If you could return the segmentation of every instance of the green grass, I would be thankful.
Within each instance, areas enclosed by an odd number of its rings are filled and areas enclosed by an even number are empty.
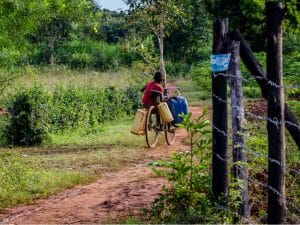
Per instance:
[[[72,85],[81,87],[83,86],[90,85],[97,88],[102,88],[106,87],[110,85],[119,87],[121,88],[127,85],[130,78],[130,72],[125,69],[121,69],[120,71],[100,72],[93,70],[73,70],[63,66],[56,66],[52,68],[46,67],[33,67],[27,66],[23,73],[16,82],[16,86],[22,85],[23,86],[30,86],[34,83],[40,84],[50,90],[52,90],[58,85],[63,86]]]
[[[136,80],[142,81],[141,80],[145,79],[140,72],[133,71],[125,68],[119,68],[115,71],[103,72],[92,70],[72,70],[65,66],[57,65],[53,67],[46,67],[38,66],[40,67],[30,66],[24,67],[20,71],[10,75],[15,77],[11,83],[10,81],[10,85],[6,85],[2,91],[2,96],[0,96],[0,102],[3,107],[3,98],[7,95],[11,95],[19,89],[23,89],[27,87],[31,87],[36,84],[45,87],[45,89],[51,92],[58,86],[62,86],[65,87],[69,86],[80,87],[85,87],[87,86],[95,88],[104,88],[108,86],[113,86],[119,89],[125,88],[131,83]],[[141,83],[141,87],[143,86]]]
[[[189,80],[180,79],[178,82],[178,86],[181,88],[180,93],[180,94],[186,98],[189,105],[199,105],[202,101],[203,99],[207,99],[206,96],[210,95],[210,91],[206,90],[199,90],[199,89],[196,84]]]
[[[113,146],[117,145],[126,146],[143,146],[145,140],[141,136],[137,136],[130,133],[131,126],[134,120],[133,116],[126,117],[120,118],[114,121],[108,122],[98,127],[91,127],[83,129],[76,129],[65,134],[64,135],[60,134],[52,134],[52,145],[75,145],[82,146],[86,145],[107,146]]]
[[[89,182],[94,179],[94,175],[85,172],[75,171],[52,170],[48,168],[43,169],[38,166],[39,162],[35,160],[33,165],[30,165],[25,162],[25,158],[30,157],[27,155],[21,154],[12,150],[1,149],[0,156],[0,209],[10,207],[18,204],[31,202],[35,199],[48,196],[59,191],[69,188],[77,184],[84,184]]]
[[[267,126],[266,121],[247,121],[247,131],[246,142],[247,148],[246,152],[251,152],[251,154],[247,154],[248,156],[248,164],[249,172],[251,179],[255,181],[250,182],[249,185],[251,192],[251,197],[254,201],[254,208],[261,206],[261,204],[267,206],[267,196],[265,193],[265,188],[258,183],[261,182],[267,184],[268,158],[268,145]],[[295,206],[299,206],[300,200],[300,191],[299,187],[300,181],[300,175],[293,174],[290,170],[299,170],[300,166],[299,162],[300,154],[298,148],[286,129],[286,158],[285,163],[286,169],[285,173],[286,191],[286,195],[289,203],[293,203],[287,205],[288,209],[288,218],[291,219],[297,214],[295,210]],[[260,213],[266,214],[266,208],[261,208]]]
[[[54,136],[53,145],[48,146],[24,148],[0,149],[0,209],[14,206],[23,203],[30,203],[36,199],[45,197],[76,185],[89,183],[100,177],[103,172],[111,172],[123,169],[126,165],[139,162],[144,157],[145,145],[145,140],[144,136],[136,136],[130,133],[130,128],[133,117],[127,117],[109,124],[105,124],[98,130],[94,131],[89,134],[82,136],[86,130],[83,129],[63,135]]]
[[[25,148],[0,149],[0,209],[24,203],[28,203],[79,184],[89,183],[100,177],[103,172],[118,171],[130,164],[135,163],[142,159],[146,150],[145,137],[132,135],[130,131],[134,116],[129,116],[94,127],[76,128],[65,133],[51,134],[52,141],[51,145],[39,147]],[[34,72],[35,68],[26,68],[34,71],[28,71],[12,86],[11,91],[22,83],[29,86],[36,82],[47,85],[49,91],[57,84],[67,85],[72,84],[80,85],[92,84],[98,87],[103,87],[110,83],[119,85],[119,87],[126,85],[133,75],[127,71],[123,72],[101,73],[90,71],[73,71],[63,67],[39,68]],[[262,153],[265,157],[268,151],[267,140],[266,124],[259,122],[248,122],[246,143],[248,147],[258,153]],[[210,90],[203,89],[199,91],[197,85],[189,80],[179,79],[178,84],[181,88],[181,95],[187,98],[189,105],[210,104],[211,99]],[[288,199],[292,199],[295,205],[299,205],[300,201],[299,185],[300,177],[286,173],[286,191]],[[288,133],[286,140],[287,145],[286,150],[287,166],[299,170],[299,151]],[[249,154],[249,167],[251,176],[267,169],[267,160],[262,157],[254,157]],[[294,100],[287,103],[299,118],[299,101]],[[265,193],[260,186],[261,191],[251,197],[255,200],[267,201]],[[5,121],[0,118],[0,129],[5,126]],[[202,101],[203,96],[209,96],[208,100]],[[131,223],[135,221],[129,219],[126,223]],[[253,92],[250,87],[249,93]],[[231,150],[228,147],[229,155]],[[262,209],[261,213],[265,213]]]

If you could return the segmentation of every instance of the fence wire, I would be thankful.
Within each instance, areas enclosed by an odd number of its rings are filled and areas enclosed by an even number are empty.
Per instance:
[[[277,160],[269,157],[268,154],[264,154],[260,152],[255,151],[248,146],[247,144],[243,143],[235,143],[248,157],[251,156],[257,159],[264,159],[270,162],[274,163],[278,165],[285,170],[285,173],[289,172],[295,176],[294,179],[299,179],[298,177],[300,174],[300,168],[292,168],[285,164],[287,163],[281,163]],[[282,123],[276,118],[271,118],[246,111],[244,108],[233,104],[232,102],[228,102],[227,99],[223,99],[219,96],[212,92],[212,97],[218,100],[219,102],[227,104],[234,109],[238,111],[244,115],[248,117],[253,118],[259,121],[267,121],[275,125],[279,130],[278,126]],[[226,73],[213,73],[213,77],[222,76],[229,78],[233,78],[241,80],[245,82],[249,82],[253,80],[263,80],[270,86],[274,88],[286,89],[295,88],[300,88],[300,84],[286,86],[277,84],[271,81],[264,77],[257,76],[253,76],[247,79],[241,76],[233,75]],[[249,176],[244,176],[248,178],[248,183],[256,184],[273,192],[281,198],[283,198],[286,203],[286,205],[295,211],[300,215],[300,210],[299,206],[268,184],[253,178]],[[220,134],[228,138],[232,138],[233,134],[227,132],[217,127],[213,124],[211,128],[215,130]],[[284,123],[297,128],[300,129],[300,125],[293,123],[290,121],[285,121]],[[218,154],[214,153],[217,158],[223,162],[227,162],[227,160]],[[245,128],[243,132],[247,132]],[[244,173],[242,170],[240,172]]]

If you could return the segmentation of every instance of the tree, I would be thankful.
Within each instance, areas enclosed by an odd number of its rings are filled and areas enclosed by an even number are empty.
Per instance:
[[[164,76],[166,81],[166,74],[164,60],[164,39],[166,35],[170,34],[171,31],[178,26],[179,23],[186,23],[189,21],[187,20],[188,16],[184,13],[183,6],[183,0],[124,0],[125,3],[129,5],[130,9],[129,11],[130,17],[129,22],[143,27],[153,33],[156,37],[158,42],[160,55],[160,69]]]
[[[103,15],[101,21],[101,33],[103,37],[104,40],[109,43],[115,43],[121,40],[122,39],[126,38],[128,31],[126,27],[126,20],[125,18],[126,16],[124,12],[114,12],[116,11],[103,10]]]
[[[256,51],[264,50],[266,41],[266,36],[265,29],[266,31],[265,14],[265,0],[215,0],[213,1],[209,0],[205,0],[205,3],[208,10],[215,18],[220,17],[228,17],[230,20],[230,26],[232,30],[239,29],[246,39],[250,44],[252,49]],[[300,29],[300,18],[299,11],[297,11],[297,0],[281,0],[287,12],[285,19],[285,31],[288,33],[299,33]]]
[[[169,50],[167,56],[174,60],[179,60],[184,63],[188,63],[190,64],[198,60],[202,59],[201,53],[199,51],[201,48],[203,51],[208,50],[204,47],[209,45],[208,44],[212,38],[212,30],[211,17],[206,10],[205,5],[203,0],[185,0],[183,9],[184,7],[185,14],[189,15],[190,19],[189,23],[182,23],[167,36],[165,42],[165,48]]]
[[[52,66],[55,62],[55,52],[58,47],[63,43],[63,41],[70,37],[72,29],[76,29],[80,30],[85,22],[91,26],[90,17],[96,18],[95,13],[96,6],[94,2],[89,0],[75,0],[71,1],[65,0],[59,0],[55,1],[51,0],[45,0],[47,9],[43,17],[40,22],[38,30],[31,37],[32,43],[38,44],[44,48],[45,56],[49,57],[49,62]]]
[[[89,33],[86,31],[89,29],[91,33],[97,31],[96,28],[100,20],[100,11],[92,0],[75,0],[71,1],[67,0],[0,0],[0,7],[0,66],[10,67],[24,63],[32,63],[37,54],[39,58],[35,61],[40,62],[45,58],[44,62],[48,62],[54,65],[56,51],[62,44],[67,39],[73,34],[72,38],[81,37]]]
[[[31,47],[26,37],[36,30],[38,26],[40,18],[41,18],[45,11],[44,5],[44,1],[34,0],[1,0],[0,3],[0,64],[1,67],[11,67],[19,64],[21,60],[26,61],[27,56],[29,53]]]

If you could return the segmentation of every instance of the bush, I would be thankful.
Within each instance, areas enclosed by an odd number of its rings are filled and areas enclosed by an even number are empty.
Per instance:
[[[21,52],[13,48],[3,48],[0,52],[0,66],[3,67],[7,67],[16,66],[20,61],[21,56]]]
[[[257,86],[259,85],[254,86],[256,87],[248,86],[243,87],[243,91],[244,95],[245,96],[249,98],[260,98],[262,96],[261,91],[261,89]]]
[[[139,91],[140,87],[137,85],[130,85],[124,90],[118,90],[111,86],[101,89],[88,86],[80,88],[72,86],[64,87],[56,87],[52,95],[48,94],[40,87],[36,86],[30,89],[20,91],[10,99],[8,106],[9,116],[5,132],[6,141],[8,145],[27,146],[38,145],[48,141],[49,137],[48,132],[61,132],[80,127],[94,126],[109,121],[116,119],[122,115],[134,113],[136,109],[141,107]]]
[[[92,67],[94,58],[88,53],[84,52],[80,53],[77,52],[71,55],[70,63],[70,66],[73,68],[88,68]]]
[[[209,155],[211,142],[209,125],[209,121],[204,118],[207,113],[207,108],[199,117],[193,120],[191,113],[183,117],[183,123],[179,126],[186,129],[189,133],[189,143],[191,147],[189,151],[174,153],[170,159],[158,161],[151,163],[154,172],[158,175],[167,178],[171,185],[163,188],[163,192],[159,196],[154,202],[151,210],[148,212],[154,223],[171,224],[180,224],[225,223],[232,223],[236,215],[234,212],[227,211],[214,205],[214,200],[210,194],[211,187],[210,162],[211,155]]]
[[[127,65],[131,65],[135,59],[140,57],[137,52],[128,50],[123,48],[120,44],[109,44],[100,41],[86,40],[84,41],[76,40],[69,43],[65,44],[62,48],[57,50],[57,62],[63,64],[67,64],[74,68],[94,68],[98,70],[104,71],[116,68],[122,64]]]
[[[90,87],[78,88],[70,86],[66,88],[57,87],[53,93],[52,102],[53,107],[50,111],[50,119],[51,131],[55,132],[62,131],[81,126],[91,126],[103,123],[108,120],[113,120],[124,114],[132,114],[140,105],[140,98],[137,86],[129,86],[124,90],[118,90],[111,86],[107,87],[104,89],[98,89]]]
[[[19,146],[27,146],[38,145],[49,140],[48,129],[48,107],[49,95],[40,87],[36,86],[31,89],[23,90],[18,92],[13,98],[8,108],[9,116],[9,121],[5,131],[6,140],[8,144]]]
[[[167,74],[171,76],[172,77],[177,77],[181,76],[186,77],[189,72],[190,68],[191,67],[187,64],[183,63],[178,63],[167,61],[166,64],[166,68]]]
[[[210,63],[209,61],[205,61],[201,63],[200,63],[192,68],[192,69],[189,75],[198,88],[200,95],[201,99],[206,99],[211,98],[211,70]]]

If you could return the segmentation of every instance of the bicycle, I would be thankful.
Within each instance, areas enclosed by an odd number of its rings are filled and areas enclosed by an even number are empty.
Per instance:
[[[157,106],[159,103],[163,101],[163,102],[167,101],[170,97],[168,88],[164,88],[164,91],[163,96],[160,92],[159,94],[156,92],[152,92],[153,96],[156,101],[155,105],[149,107],[147,111],[145,127],[145,131],[146,141],[149,148],[151,148],[155,147],[158,141],[159,134],[164,131],[166,141],[168,145],[172,145],[174,142],[176,134],[176,127],[170,122],[167,123],[162,121],[159,114]],[[180,95],[179,90],[177,87],[173,89],[175,89],[177,93],[177,95]]]

